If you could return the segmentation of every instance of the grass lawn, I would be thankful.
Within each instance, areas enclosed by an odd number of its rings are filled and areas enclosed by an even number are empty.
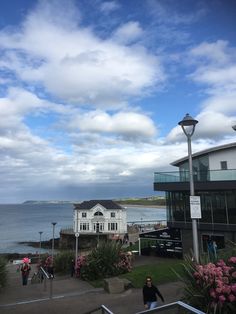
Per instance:
[[[150,276],[153,278],[153,282],[154,282],[159,285],[159,284],[177,281],[178,279],[177,275],[175,274],[173,270],[175,270],[180,275],[183,271],[183,260],[175,259],[164,259],[163,257],[163,261],[158,261],[158,263],[139,266],[136,267],[129,273],[124,274],[119,277],[124,278],[126,278],[131,281],[133,285],[136,288],[142,288],[145,282],[146,276]]]
[[[121,278],[126,278],[131,281],[133,286],[136,288],[142,288],[145,282],[146,276],[150,276],[153,278],[153,282],[157,284],[157,285],[170,282],[177,281],[178,279],[177,275],[175,274],[173,270],[180,274],[182,273],[183,269],[183,260],[177,259],[167,259],[163,258],[162,260],[158,260],[158,263],[139,266],[134,267],[131,272],[118,276]],[[103,287],[103,280],[89,281],[95,287]]]

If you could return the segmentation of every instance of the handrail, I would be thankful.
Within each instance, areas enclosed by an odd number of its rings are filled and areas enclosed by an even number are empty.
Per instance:
[[[114,313],[110,311],[105,305],[101,305],[102,313],[103,314],[107,314],[105,313],[109,314],[113,314]]]
[[[177,302],[170,303],[156,308],[135,313],[136,314],[149,314],[153,313],[163,312],[166,310],[172,309],[176,308],[177,310],[181,308],[187,310],[186,314],[187,313],[202,314],[207,314],[181,301],[177,301]],[[101,310],[101,314],[115,314],[109,310],[106,306],[102,305],[101,306],[97,308],[85,313],[85,314],[89,314],[98,313],[99,310]]]
[[[177,302],[170,303],[150,310],[146,310],[136,313],[137,314],[149,314],[154,313],[163,312],[168,309],[173,308],[183,308],[189,311],[187,312],[189,313],[202,314],[206,314],[206,313],[191,306],[181,301],[177,301]]]
[[[101,314],[114,314],[113,312],[108,309],[105,305],[101,305],[101,306],[85,313],[83,314],[91,314],[96,313],[101,310]]]
[[[46,279],[47,280],[51,281],[50,282],[50,286],[49,297],[51,300],[53,296],[53,276],[50,274],[49,274],[41,265],[40,270],[45,278],[44,283],[44,289],[46,292]]]
[[[40,270],[42,272],[43,276],[47,278],[48,279],[50,279],[50,276],[49,275],[43,267],[41,265]]]

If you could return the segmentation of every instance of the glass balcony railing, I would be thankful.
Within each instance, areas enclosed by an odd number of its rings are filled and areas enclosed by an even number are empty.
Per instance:
[[[215,181],[227,181],[236,180],[236,169],[230,169],[228,170],[219,170],[197,171],[193,171],[193,175],[194,181],[198,182]],[[177,171],[175,172],[155,172],[154,175],[154,182],[157,183],[161,183],[182,182],[189,182],[189,171]]]

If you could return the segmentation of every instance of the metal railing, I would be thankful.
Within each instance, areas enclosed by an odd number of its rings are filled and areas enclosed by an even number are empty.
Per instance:
[[[88,312],[84,313],[85,314],[114,314],[113,312],[108,309],[105,305],[101,305],[101,306]]]
[[[177,301],[166,305],[164,305],[154,309],[142,311],[135,314],[146,314],[163,313],[168,314],[166,313],[177,314],[185,314],[189,313],[202,314],[207,314],[203,312],[181,301]]]
[[[53,295],[53,276],[46,271],[43,267],[40,267],[40,270],[39,270],[43,277],[44,287],[44,291],[48,290],[47,289],[47,280],[49,280],[49,287],[50,285],[49,292],[49,298],[52,299]]]
[[[227,181],[236,180],[236,169],[230,169],[226,170],[219,170],[197,171],[193,171],[193,177],[195,182],[223,181]],[[154,175],[154,182],[157,183],[162,183],[183,182],[189,182],[189,171],[183,171],[179,170],[181,171],[167,172],[155,172]]]
[[[177,301],[172,303],[155,308],[150,310],[145,310],[134,314],[153,314],[157,313],[172,314],[192,314],[190,313],[199,314],[207,314],[181,301]],[[102,305],[100,307],[85,313],[86,314],[114,314],[113,312],[109,310],[106,306]]]

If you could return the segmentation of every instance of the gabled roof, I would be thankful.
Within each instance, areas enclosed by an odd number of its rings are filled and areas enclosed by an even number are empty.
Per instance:
[[[76,209],[80,209],[84,210],[93,208],[94,207],[99,204],[105,208],[108,209],[124,209],[123,207],[111,200],[91,200],[89,201],[85,201],[81,203],[77,204],[74,204],[75,208]]]
[[[236,148],[236,142],[228,144],[227,144],[211,148],[205,150],[192,154],[192,157],[193,159],[197,157],[209,154],[214,152],[228,149],[232,148]],[[181,165],[184,162],[188,160],[188,156],[186,156],[171,163],[171,165],[179,167],[177,166]]]

